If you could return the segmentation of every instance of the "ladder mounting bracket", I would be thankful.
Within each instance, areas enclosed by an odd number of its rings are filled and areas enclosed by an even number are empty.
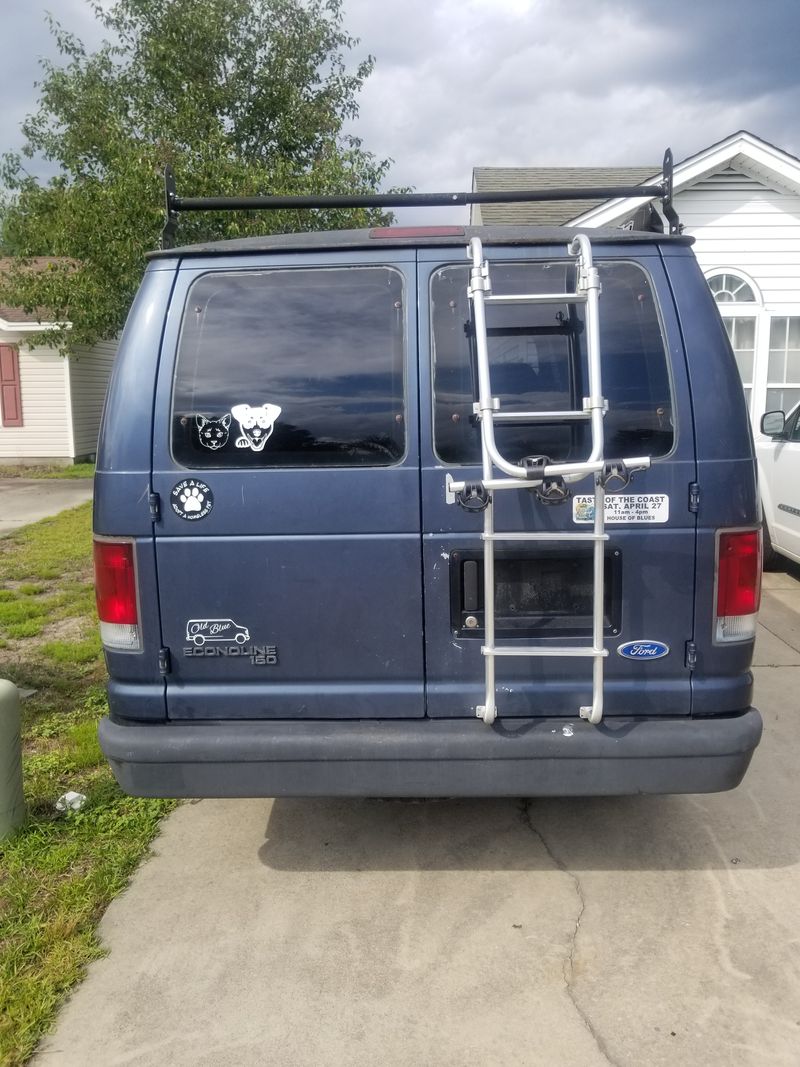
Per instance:
[[[487,508],[490,499],[488,491],[481,482],[467,482],[463,490],[454,493],[454,498],[456,503],[465,510],[469,512],[482,512]]]
[[[521,465],[525,471],[525,478],[533,483],[542,484],[545,479],[545,470],[548,465],[552,465],[552,460],[546,456],[530,456],[522,458]]]
[[[613,460],[607,462],[598,476],[598,480],[603,489],[608,490],[609,484],[618,480],[621,484],[608,491],[619,491],[627,487],[632,479],[634,473],[634,469],[629,469],[623,460]]]
[[[470,281],[468,291],[470,298],[475,292],[480,291],[490,295],[491,292],[491,283],[489,275],[489,268],[488,261],[484,261],[478,266],[473,266],[471,273]]]
[[[533,487],[532,490],[541,503],[548,506],[552,506],[565,503],[572,495],[571,491],[568,487],[563,478],[559,476],[552,476],[543,480],[541,484]]]

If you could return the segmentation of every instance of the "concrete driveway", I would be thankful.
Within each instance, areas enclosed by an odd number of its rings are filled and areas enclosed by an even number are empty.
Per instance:
[[[92,479],[42,479],[0,478],[0,536],[20,527],[86,502],[92,498]]]
[[[328,1065],[553,1065],[564,1067],[744,1064],[795,1067],[800,1060],[800,581],[790,575],[769,575],[757,651],[757,701],[765,717],[766,733],[743,785],[731,794],[586,800],[400,802],[300,800],[210,801],[185,804],[167,820],[154,852],[100,924],[109,956],[93,965],[34,1062],[38,1065]]]

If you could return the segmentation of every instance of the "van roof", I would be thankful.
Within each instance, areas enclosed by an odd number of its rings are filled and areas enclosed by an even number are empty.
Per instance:
[[[220,256],[279,251],[310,251],[407,246],[413,247],[462,245],[473,237],[480,237],[485,245],[561,245],[577,233],[586,233],[595,243],[612,244],[672,244],[691,245],[695,240],[688,235],[674,236],[658,233],[611,228],[557,227],[496,225],[492,226],[448,226],[378,227],[370,229],[339,230],[278,234],[209,242],[148,252],[148,259],[207,256]]]

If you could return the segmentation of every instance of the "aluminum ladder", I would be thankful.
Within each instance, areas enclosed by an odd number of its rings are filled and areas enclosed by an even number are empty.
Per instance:
[[[589,237],[579,233],[568,245],[568,254],[576,258],[576,291],[552,294],[493,295],[488,262],[484,258],[481,239],[472,237],[467,251],[472,263],[468,295],[472,303],[479,399],[473,406],[481,428],[482,458],[482,483],[459,482],[447,476],[446,492],[448,503],[476,501],[483,506],[483,525],[485,642],[481,649],[485,666],[485,700],[476,709],[476,716],[491,725],[497,717],[495,669],[498,656],[593,658],[592,703],[579,708],[580,716],[594,725],[602,721],[604,668],[604,591],[605,496],[608,479],[617,475],[624,483],[632,471],[649,469],[650,457],[625,458],[609,465],[604,455],[604,417],[607,405],[602,393],[599,329],[599,299],[601,287]],[[589,396],[584,398],[582,410],[522,412],[503,412],[492,394],[485,305],[533,304],[585,304]],[[495,645],[495,544],[499,542],[593,543],[593,584],[592,643],[584,646]],[[592,532],[495,532],[492,495],[499,490],[529,490],[555,478],[574,483],[591,475],[594,482],[594,516]],[[496,422],[537,423],[574,422],[588,420],[591,431],[591,453],[583,463],[513,463],[501,455],[495,442]],[[505,477],[495,477],[495,467]]]

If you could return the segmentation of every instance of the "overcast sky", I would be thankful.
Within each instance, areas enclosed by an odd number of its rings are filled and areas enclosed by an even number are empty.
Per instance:
[[[345,26],[362,41],[354,55],[374,54],[377,64],[361,95],[356,132],[376,155],[395,159],[390,184],[415,186],[418,191],[454,191],[470,188],[473,165],[659,164],[667,144],[679,160],[742,128],[800,156],[800,60],[800,0],[345,0]],[[47,10],[90,46],[99,42],[100,32],[85,0],[0,0],[4,42],[0,151],[20,147],[19,122],[34,107],[39,57],[55,53],[44,16]]]

